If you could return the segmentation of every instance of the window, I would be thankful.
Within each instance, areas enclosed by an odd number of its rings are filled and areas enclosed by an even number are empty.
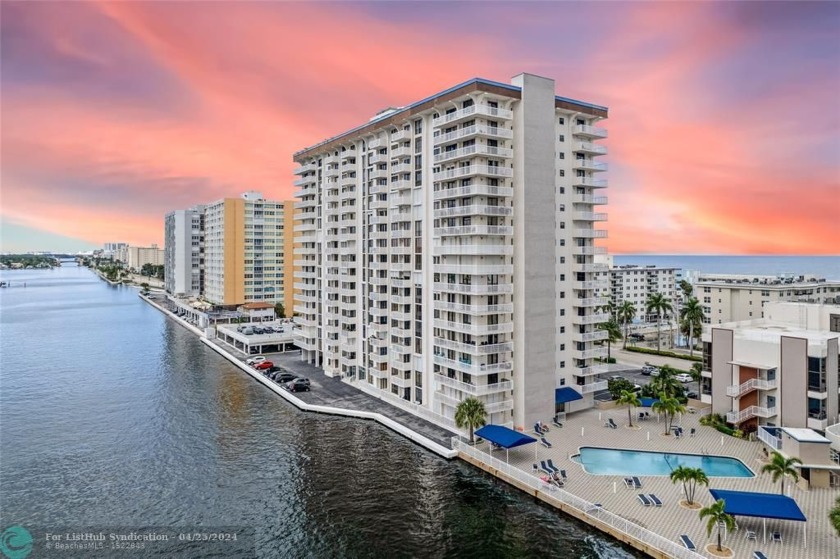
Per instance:
[[[564,125],[565,123],[565,119],[562,117],[561,116],[558,120],[558,121],[560,125]]]
[[[563,160],[564,158],[565,160],[565,154],[564,152],[560,152],[559,155],[559,159]]]
[[[565,140],[565,136],[561,134],[560,136],[559,134],[559,140],[560,142],[564,142]]]

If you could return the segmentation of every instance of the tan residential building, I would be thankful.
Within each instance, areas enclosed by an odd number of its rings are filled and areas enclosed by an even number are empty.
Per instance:
[[[452,426],[456,406],[470,395],[483,400],[490,422],[529,430],[536,420],[548,420],[556,413],[593,405],[593,393],[607,385],[597,377],[607,369],[593,361],[607,352],[593,343],[606,337],[596,326],[607,318],[599,309],[608,299],[595,296],[602,285],[593,275],[607,267],[594,264],[595,240],[606,238],[606,231],[594,227],[608,217],[594,208],[608,201],[603,195],[606,147],[596,142],[608,133],[595,125],[607,116],[607,108],[556,96],[554,80],[522,73],[507,84],[475,78],[405,107],[384,111],[362,125],[295,154],[297,181],[295,312],[299,313],[297,340],[303,360],[439,423]]]
[[[747,432],[754,432],[761,426],[803,428],[823,431],[830,425],[838,423],[838,393],[840,389],[840,365],[838,361],[838,344],[840,340],[840,306],[815,304],[778,302],[765,304],[765,318],[729,323],[703,330],[704,360],[701,400],[712,404],[712,411],[725,416],[728,422]]]
[[[156,244],[152,244],[151,247],[144,247],[130,246],[126,247],[126,264],[129,269],[139,272],[144,265],[148,264],[156,266],[162,266],[165,262],[165,254],[164,249],[160,249]]]
[[[781,301],[840,304],[840,280],[827,280],[823,278],[800,276],[762,276],[715,274],[701,274],[694,283],[695,295],[703,306],[706,324],[717,324],[754,319],[764,317],[763,308],[767,303]]]

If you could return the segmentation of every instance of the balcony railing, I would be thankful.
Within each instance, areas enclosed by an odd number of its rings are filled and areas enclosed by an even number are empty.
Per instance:
[[[496,244],[486,244],[482,245],[436,245],[432,248],[435,255],[463,255],[468,256],[472,255],[476,256],[491,255],[498,256],[513,255],[513,247],[510,245]]]
[[[458,140],[476,135],[480,135],[503,139],[512,139],[513,135],[512,130],[506,128],[481,125],[473,125],[468,127],[459,129],[445,134],[438,135],[433,138],[434,144],[437,145]]]
[[[573,217],[574,220],[583,221],[607,221],[608,217],[607,213],[581,212],[574,212]]]
[[[433,119],[433,126],[437,127],[462,119],[477,115],[487,116],[492,118],[505,119],[513,119],[513,111],[490,106],[482,103],[478,103],[450,113],[441,115]]]
[[[596,172],[600,172],[607,171],[608,167],[607,163],[601,162],[597,162],[592,160],[582,159],[575,159],[573,166],[574,169],[578,169]]]
[[[492,344],[474,343],[470,344],[441,338],[434,338],[434,345],[439,347],[477,355],[508,352],[513,351],[513,343],[509,342]]]
[[[584,229],[578,229],[573,232],[573,238],[608,238],[608,231],[604,230]]]
[[[513,265],[484,265],[462,264],[456,265],[439,265],[433,266],[433,272],[442,273],[448,273],[468,275],[509,275],[513,274]]]
[[[587,177],[574,177],[572,182],[573,186],[577,186],[597,188],[606,188],[608,185],[608,181],[605,179],[595,179]]]
[[[575,128],[573,133],[576,135],[596,139],[602,139],[607,138],[608,134],[606,129],[596,127],[588,125],[577,125]]]
[[[777,384],[775,380],[767,380],[756,378],[752,378],[739,385],[727,386],[726,391],[727,396],[732,397],[739,397],[753,390],[771,390],[777,388]]]
[[[576,388],[580,391],[581,394],[586,394],[598,391],[605,390],[608,388],[608,381],[604,380],[605,381],[600,381],[577,386]]]
[[[598,196],[579,194],[574,197],[573,202],[576,203],[587,204],[604,205],[608,203],[608,197],[604,196]]]
[[[441,374],[434,374],[434,380],[443,385],[474,396],[479,396],[513,390],[513,382],[510,380],[505,380],[494,384],[478,385],[470,383],[465,383]]]
[[[473,205],[439,208],[434,210],[434,218],[441,218],[474,215],[503,216],[508,216],[512,215],[513,209],[510,207],[479,204],[471,204]]]
[[[498,324],[482,324],[454,322],[441,319],[434,319],[433,323],[434,327],[454,331],[460,333],[465,333],[477,336],[501,333],[509,333],[513,332],[513,322],[505,322]]]
[[[491,236],[509,236],[513,234],[513,226],[507,226],[467,225],[469,226],[440,227],[434,229],[434,236],[466,236],[470,235]]]
[[[603,145],[596,144],[591,142],[577,142],[575,145],[575,151],[597,155],[603,155],[607,154],[607,147]]]
[[[452,180],[476,174],[507,178],[512,177],[513,171],[511,168],[498,166],[486,165],[467,165],[439,172],[433,174],[433,181],[437,182],[442,181]]]
[[[499,197],[509,197],[513,196],[513,187],[507,187],[493,186],[482,184],[469,185],[469,186],[453,188],[445,188],[434,191],[433,196],[434,200],[439,200],[452,198],[481,195]]]
[[[781,450],[782,443],[781,439],[777,437],[768,431],[762,426],[759,426],[757,433],[758,439],[767,444],[773,448],[777,450]]]
[[[513,303],[492,305],[470,304],[465,304],[443,301],[434,301],[434,309],[458,312],[468,314],[475,315],[494,314],[509,313],[513,312]]]
[[[308,172],[313,171],[317,169],[317,163],[313,162],[299,167],[294,170],[294,174],[299,175]]]
[[[478,156],[483,156],[505,158],[513,158],[513,151],[512,149],[489,146],[485,144],[476,144],[474,145],[465,147],[458,149],[442,152],[434,156],[434,162],[439,163],[464,158]]]
[[[482,294],[490,294],[513,293],[513,286],[511,283],[495,284],[470,284],[448,283],[437,282],[433,284],[433,290],[440,292],[465,293],[481,295]]]
[[[596,324],[606,322],[609,318],[609,313],[597,313],[586,316],[573,316],[571,321],[575,324],[583,324],[581,325]]]

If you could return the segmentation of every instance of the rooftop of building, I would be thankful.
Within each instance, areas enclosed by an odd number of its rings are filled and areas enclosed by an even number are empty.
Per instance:
[[[806,329],[786,322],[772,321],[764,318],[745,321],[730,322],[712,326],[709,330],[716,329],[726,329],[733,330],[735,338],[770,343],[778,343],[781,337],[793,337],[806,339],[809,344],[818,345],[825,344],[828,340],[840,338],[840,333],[827,331]],[[708,334],[704,329],[704,340]]]
[[[383,110],[367,122],[338,135],[328,138],[323,141],[294,153],[293,158],[296,161],[311,152],[325,148],[329,145],[348,137],[363,134],[380,128],[396,120],[433,108],[436,102],[441,102],[449,98],[455,98],[473,91],[485,91],[515,98],[521,98],[521,87],[476,77],[439,92],[406,106]],[[555,107],[584,113],[600,118],[608,118],[608,108],[603,106],[559,96],[555,96]]]
[[[814,276],[796,275],[749,275],[727,274],[700,274],[695,284],[699,286],[717,286],[770,289],[780,289],[831,285],[840,286],[840,280],[830,280]]]
[[[804,428],[795,428],[783,427],[780,429],[799,442],[823,443],[830,444],[830,441],[812,429]]]
[[[644,271],[656,272],[663,271],[673,271],[680,270],[680,268],[674,267],[662,267],[654,265],[639,265],[630,264],[626,265],[620,265],[611,267],[609,271],[635,271],[633,270]]]

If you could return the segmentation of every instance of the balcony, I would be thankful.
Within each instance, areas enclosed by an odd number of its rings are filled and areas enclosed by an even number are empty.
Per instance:
[[[775,450],[781,450],[782,442],[780,438],[774,435],[778,432],[774,427],[769,429],[763,426],[759,426],[757,433],[757,438]]]
[[[439,355],[435,355],[433,361],[440,366],[457,370],[473,375],[485,375],[494,373],[512,371],[512,363],[506,362],[491,364],[481,364],[461,361],[447,358]]]
[[[608,197],[604,196],[597,196],[582,194],[576,194],[573,200],[574,203],[589,204],[600,205],[604,205],[608,203]]]
[[[601,330],[596,330],[596,331],[584,333],[576,332],[572,333],[572,338],[573,342],[591,342],[595,341],[606,340],[608,336],[608,332]]]
[[[513,246],[504,244],[486,244],[482,245],[435,245],[432,252],[436,255],[454,255],[477,256],[493,255],[494,256],[507,256],[513,254]]]
[[[357,156],[357,152],[354,150],[345,150],[339,154],[340,159],[344,162],[350,160],[348,159],[354,158]]]
[[[609,318],[609,313],[597,313],[586,316],[573,316],[572,319],[573,324],[585,325],[596,324],[606,322]]]
[[[441,115],[433,119],[433,126],[438,127],[476,116],[484,116],[496,119],[504,119],[509,120],[513,118],[513,111],[490,106],[482,103],[478,103],[450,113]]]
[[[496,265],[484,265],[462,264],[456,265],[438,265],[433,267],[433,272],[442,273],[448,273],[470,275],[509,275],[513,274],[513,265],[504,264]]]
[[[410,129],[405,129],[397,131],[391,134],[390,140],[392,143],[405,141],[412,139],[412,133]]]
[[[484,284],[473,284],[445,283],[440,282],[432,284],[435,292],[439,292],[462,293],[479,295],[513,293],[513,285],[510,283],[496,284],[492,285]]]
[[[513,234],[513,226],[507,226],[468,225],[470,226],[441,227],[434,229],[433,236],[468,236],[472,235],[485,236],[509,236]]]
[[[581,212],[573,212],[573,219],[577,221],[600,222],[607,221],[608,215],[607,213]]]
[[[726,391],[727,396],[732,397],[739,397],[754,390],[770,390],[778,388],[775,380],[765,380],[756,378],[752,378],[740,385],[727,386]]]
[[[590,349],[581,351],[582,350],[573,350],[575,353],[575,357],[581,359],[585,359],[605,357],[607,356],[608,351],[607,347],[598,347]]]
[[[591,297],[589,298],[579,298],[573,301],[573,306],[578,307],[601,307],[607,305],[610,299],[607,297]]]
[[[457,149],[447,151],[434,155],[434,163],[438,164],[450,161],[478,156],[495,157],[508,159],[513,158],[513,151],[512,149],[489,146],[485,144],[477,144]]]
[[[402,146],[392,150],[390,155],[394,158],[406,157],[410,157],[414,155],[414,153],[410,147],[406,146]]]
[[[608,381],[603,380],[574,387],[582,394],[586,394],[608,389]]]
[[[317,170],[317,163],[312,162],[307,164],[306,164],[299,167],[294,170],[294,175],[300,175],[309,172]]]
[[[575,369],[573,374],[576,376],[583,377],[605,374],[605,373],[609,372],[609,367],[605,364],[601,365],[595,365],[587,367],[580,367]]]
[[[606,163],[593,161],[594,160],[580,159],[576,159],[573,164],[573,168],[576,169],[589,171],[596,172],[602,172],[607,171],[608,167]]]
[[[604,289],[608,287],[608,282],[605,278],[600,280],[594,280],[590,281],[578,282],[574,283],[573,288],[579,290],[583,290]]]
[[[375,169],[370,171],[369,176],[370,179],[375,180],[380,179],[384,179],[390,176],[389,170],[385,169]]]
[[[733,424],[739,424],[753,417],[768,418],[772,417],[776,415],[776,407],[769,408],[756,406],[750,406],[744,410],[727,412],[726,419],[727,422]]]
[[[433,323],[433,327],[449,330],[460,333],[466,333],[475,336],[479,336],[503,333],[512,333],[513,329],[513,322],[505,322],[498,324],[471,324],[447,321],[442,319],[434,319]]]
[[[591,139],[604,139],[608,137],[608,133],[606,129],[596,127],[588,125],[578,125],[574,128],[573,135],[579,136]]]
[[[607,254],[607,250],[606,247],[584,246],[575,246],[572,250],[572,254],[577,255],[581,255],[585,256],[590,255],[600,255]]]
[[[590,238],[594,239],[598,238],[603,239],[608,237],[608,231],[604,230],[584,229],[576,229],[573,233],[573,238],[583,238],[587,239]]]
[[[391,181],[390,186],[392,189],[397,191],[412,188],[413,184],[412,180],[403,180]]]
[[[576,142],[574,149],[574,151],[588,154],[596,156],[603,155],[607,155],[607,147],[602,145],[597,144],[590,142]]]
[[[470,304],[453,303],[445,301],[434,301],[434,308],[440,310],[450,311],[468,314],[477,316],[478,315],[509,313],[513,313],[513,303],[492,305]]]
[[[451,349],[465,353],[480,355],[495,353],[501,353],[513,351],[513,342],[507,342],[494,344],[476,343],[471,344],[440,338],[434,338],[434,345],[442,348]]]
[[[409,163],[399,163],[401,164],[392,165],[391,170],[391,174],[400,174],[409,173],[413,171],[413,166]]]
[[[379,138],[375,138],[375,139],[368,142],[367,147],[370,151],[371,150],[377,149],[382,147],[386,147],[386,143],[384,139]]]
[[[510,178],[513,174],[513,169],[506,167],[487,165],[467,165],[434,173],[433,178],[435,182],[454,180],[460,178],[477,175],[485,175],[495,177]]]
[[[455,188],[445,188],[434,191],[433,196],[433,200],[439,200],[471,196],[483,196],[506,197],[512,197],[514,192],[512,187],[506,187],[492,186],[481,184],[476,184],[468,186]]]
[[[471,204],[473,205],[439,208],[434,210],[434,218],[440,218],[478,215],[497,216],[512,216],[513,208],[504,206],[496,206],[481,204]]]
[[[513,134],[512,130],[506,128],[481,125],[473,125],[468,127],[459,129],[445,134],[441,134],[433,138],[434,145],[438,145],[459,140],[465,139],[476,136],[484,136],[499,139],[513,139]]]
[[[293,181],[293,186],[303,186],[309,184],[316,184],[317,180],[315,176],[309,175],[311,176],[302,177]]]
[[[405,377],[397,375],[391,375],[390,380],[391,378],[391,384],[404,388],[409,388],[413,385],[413,381],[411,377]]]
[[[577,271],[585,272],[606,272],[609,270],[609,266],[606,264],[581,264],[577,265]]]
[[[572,182],[573,186],[583,187],[600,188],[606,188],[608,185],[608,181],[605,179],[595,179],[587,177],[573,177]]]
[[[485,403],[485,409],[488,414],[498,413],[513,410],[514,408],[514,404],[513,400],[505,400],[505,401],[493,403]]]
[[[441,374],[435,373],[434,380],[440,384],[460,391],[473,396],[480,396],[502,392],[513,390],[513,381],[507,380],[495,384],[481,385],[477,385],[470,383],[465,383]]]

